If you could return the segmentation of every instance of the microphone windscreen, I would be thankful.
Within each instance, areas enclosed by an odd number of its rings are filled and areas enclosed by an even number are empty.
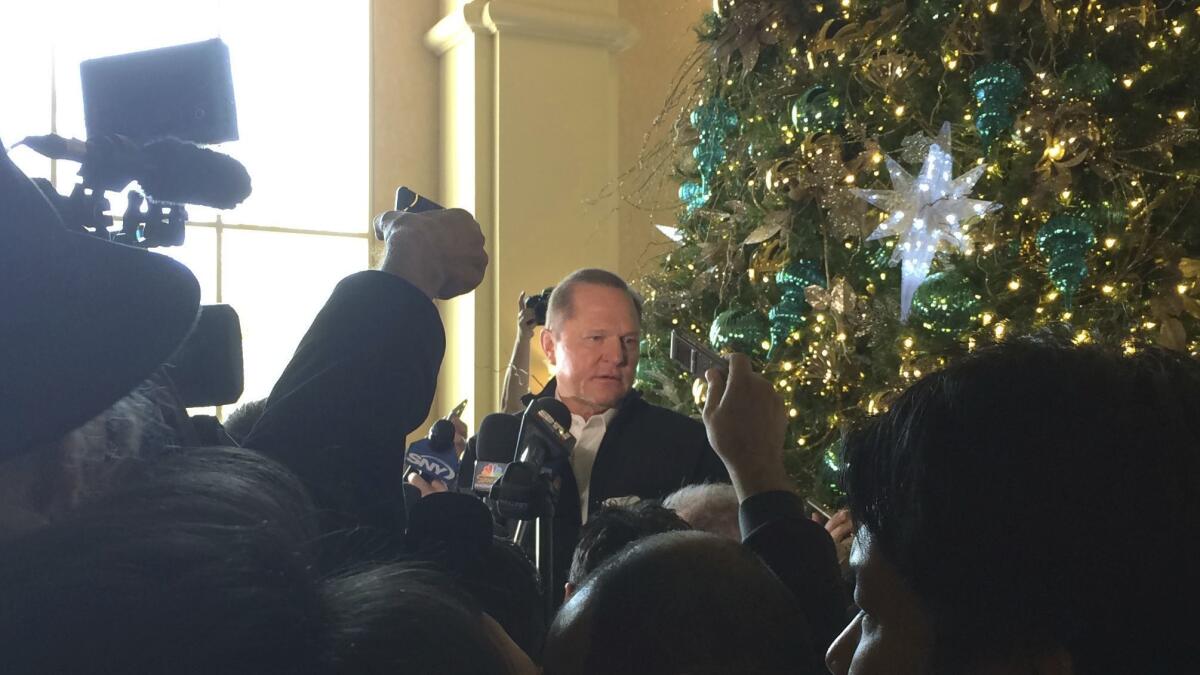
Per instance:
[[[142,149],[149,168],[135,177],[148,195],[159,201],[202,205],[222,209],[232,208],[243,201],[251,192],[251,179],[245,167],[237,160],[229,156],[176,139],[163,139],[146,144]]]
[[[447,419],[439,419],[432,424],[428,436],[430,440],[439,446],[453,445],[456,433],[456,429],[451,421]]]
[[[570,411],[564,403],[554,398],[548,397],[533,400],[527,409],[525,415],[535,414],[539,411],[545,411],[561,426],[566,429],[570,429],[572,420]]]
[[[517,444],[520,421],[516,416],[500,413],[494,413],[486,416],[481,422],[480,427],[476,440],[476,454],[478,462],[504,463],[511,461]]]

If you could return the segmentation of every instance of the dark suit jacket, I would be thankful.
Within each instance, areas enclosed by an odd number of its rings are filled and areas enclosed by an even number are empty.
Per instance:
[[[404,530],[405,518],[402,482],[405,437],[423,422],[432,402],[445,344],[443,326],[434,304],[410,283],[383,271],[366,271],[351,275],[340,282],[300,343],[292,359],[270,394],[265,411],[242,444],[279,460],[302,479],[323,511],[327,529],[368,527],[397,537]]]
[[[728,482],[728,475],[722,462],[709,445],[703,424],[691,418],[648,402],[634,389],[622,402],[599,447],[591,475],[588,512],[595,513],[606,499],[625,496],[660,498],[685,485],[703,482]],[[554,545],[555,589],[562,589],[579,534],[581,517],[578,488],[572,471],[565,471],[554,520]],[[469,484],[475,461],[474,445],[470,443],[459,472],[464,484]],[[552,379],[537,397],[554,396],[556,384]]]

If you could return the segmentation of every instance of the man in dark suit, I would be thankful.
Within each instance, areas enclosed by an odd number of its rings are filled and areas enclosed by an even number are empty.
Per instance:
[[[577,440],[570,459],[571,471],[565,472],[555,514],[554,543],[555,588],[562,588],[581,524],[609,498],[629,496],[658,499],[685,485],[704,481],[728,481],[726,470],[708,442],[701,422],[645,401],[633,387],[638,359],[641,324],[641,301],[620,277],[602,269],[579,269],[557,284],[548,304],[546,328],[540,342],[557,375],[537,397],[555,397],[564,403],[572,414],[571,432]],[[468,449],[463,475],[470,475],[475,453]]]

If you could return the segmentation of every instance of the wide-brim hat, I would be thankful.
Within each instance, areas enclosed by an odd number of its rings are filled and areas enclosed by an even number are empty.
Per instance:
[[[110,407],[146,379],[178,348],[195,322],[199,306],[199,285],[188,268],[163,255],[111,242],[82,232],[68,231],[41,191],[14,165],[0,143],[0,461],[59,438]]]

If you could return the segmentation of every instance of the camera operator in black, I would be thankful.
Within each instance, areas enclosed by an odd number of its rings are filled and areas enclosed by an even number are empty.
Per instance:
[[[678,413],[646,402],[632,386],[637,366],[642,303],[618,275],[599,269],[582,269],[571,274],[556,286],[549,301],[546,330],[542,332],[541,345],[558,374],[539,394],[526,398],[556,397],[572,412],[571,432],[578,440],[570,458],[572,470],[564,475],[554,521],[554,588],[562,590],[581,524],[609,498],[628,496],[658,499],[687,484],[729,480],[723,464],[710,447],[701,423]],[[464,457],[460,485],[469,485],[474,475],[475,450],[472,442]]]

